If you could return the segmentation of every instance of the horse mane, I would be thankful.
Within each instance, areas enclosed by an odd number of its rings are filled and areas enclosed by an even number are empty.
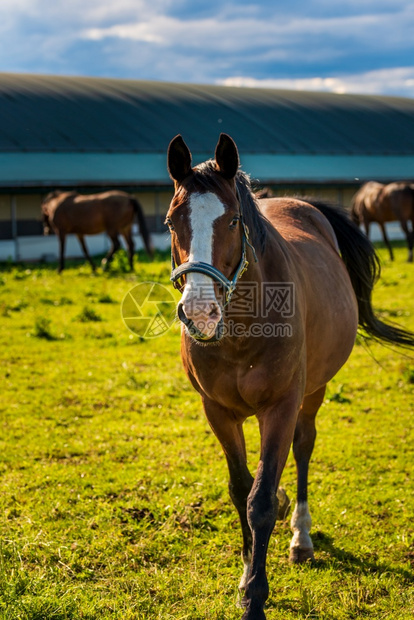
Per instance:
[[[53,200],[63,194],[67,194],[67,196],[79,195],[78,194],[78,192],[74,191],[54,190],[46,195],[43,199],[41,203],[42,206],[46,206],[51,200]]]
[[[235,180],[240,199],[240,204],[244,222],[248,228],[250,241],[255,248],[262,252],[264,251],[266,239],[266,219],[259,209],[258,204],[252,191],[251,182],[249,175],[239,169],[236,174]],[[196,166],[193,170],[193,174],[186,184],[186,188],[190,191],[199,191],[200,188],[207,192],[223,192],[223,186],[222,179],[217,172],[216,163],[214,160],[208,160]]]
[[[238,171],[236,175],[236,185],[240,196],[242,213],[244,221],[248,228],[252,243],[254,247],[259,249],[262,254],[264,252],[267,234],[266,224],[267,220],[260,210],[254,194],[252,190],[250,177],[242,171]]]

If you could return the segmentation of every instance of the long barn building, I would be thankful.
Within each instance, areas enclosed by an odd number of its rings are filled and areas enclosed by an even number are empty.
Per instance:
[[[171,139],[180,132],[192,151],[194,163],[212,157],[220,131],[230,134],[238,145],[243,169],[261,186],[271,186],[275,194],[316,195],[348,206],[355,191],[367,180],[389,181],[414,179],[414,100],[396,97],[335,94],[112,79],[0,74],[0,260],[40,259],[57,254],[57,239],[43,237],[40,210],[41,199],[53,189],[73,189],[85,193],[117,188],[133,193],[143,205],[156,247],[168,247],[168,237],[162,224],[172,193],[172,185],[166,170],[166,150]],[[107,247],[104,236],[87,239],[93,252],[104,252]],[[79,250],[74,239],[68,252],[74,256]]]

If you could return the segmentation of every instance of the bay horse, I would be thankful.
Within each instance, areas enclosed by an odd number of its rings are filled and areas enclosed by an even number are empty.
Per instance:
[[[414,186],[406,183],[391,183],[387,185],[373,181],[364,184],[353,197],[351,209],[352,217],[357,224],[363,224],[368,237],[371,222],[376,222],[380,226],[384,242],[389,252],[391,261],[394,257],[391,244],[387,235],[385,226],[387,222],[399,221],[406,238],[409,252],[408,261],[412,263],[413,257],[414,198]]]
[[[111,248],[102,262],[104,268],[109,264],[114,254],[121,246],[119,239],[120,233],[124,238],[127,245],[130,268],[133,269],[134,244],[132,233],[132,225],[136,215],[147,253],[152,257],[153,253],[152,244],[141,205],[133,196],[121,191],[114,190],[90,195],[83,195],[73,191],[69,192],[55,191],[48,194],[41,203],[44,229],[44,234],[49,234],[51,227],[58,237],[60,246],[59,273],[64,269],[64,263],[65,241],[68,234],[75,234],[78,238],[82,249],[93,270],[95,270],[95,265],[89,253],[84,239],[84,235],[93,235],[106,232],[112,243]]]
[[[297,502],[291,520],[293,536],[290,546],[290,561],[303,562],[313,558],[313,545],[310,537],[311,519],[308,504],[308,467],[315,440],[315,416],[324,398],[326,384],[345,363],[354,345],[358,324],[377,339],[409,346],[414,346],[414,334],[386,324],[375,316],[371,303],[371,294],[380,263],[368,239],[342,211],[319,203],[315,206],[293,198],[270,198],[257,202],[252,194],[249,178],[239,168],[238,150],[231,137],[221,133],[213,159],[192,168],[192,155],[181,136],[176,136],[168,147],[168,168],[175,190],[166,218],[171,233],[172,255],[172,282],[183,293],[176,310],[182,325],[181,354],[184,368],[194,388],[199,392],[208,422],[221,444],[228,464],[230,496],[239,514],[242,529],[244,570],[239,587],[243,594],[244,620],[265,620],[264,604],[268,596],[266,569],[267,548],[283,494],[277,490],[292,441],[297,468]],[[243,422],[254,414],[258,420],[261,440],[260,459],[254,479],[247,468]]]
[[[393,260],[393,250],[387,235],[385,226],[385,222],[394,221],[394,215],[392,211],[385,212],[379,207],[378,199],[381,192],[385,185],[374,181],[370,181],[361,186],[361,187],[352,198],[351,209],[352,218],[357,225],[364,225],[365,231],[369,239],[370,225],[372,222],[377,223],[380,227],[385,245],[388,249],[390,255],[390,259]]]
[[[398,182],[393,182],[385,186],[380,193],[378,201],[381,207],[384,212],[393,212],[395,221],[398,220],[406,238],[408,249],[408,262],[413,262],[414,226],[414,184]]]
[[[254,192],[256,199],[269,198],[274,197],[274,194],[272,189],[268,187],[265,187],[261,189]]]

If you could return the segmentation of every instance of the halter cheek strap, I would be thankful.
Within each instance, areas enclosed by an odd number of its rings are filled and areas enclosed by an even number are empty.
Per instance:
[[[177,267],[172,253],[171,255],[172,263],[172,270],[170,280],[172,281],[175,288],[180,288],[184,285],[180,280],[182,275],[189,273],[200,273],[208,276],[223,286],[226,291],[226,295],[225,306],[229,303],[234,292],[238,281],[248,268],[249,263],[247,257],[246,246],[249,246],[252,251],[255,262],[257,262],[257,256],[254,248],[249,239],[249,231],[247,226],[244,222],[241,207],[241,201],[239,192],[237,188],[237,196],[239,201],[240,215],[240,219],[242,226],[242,252],[240,261],[232,279],[228,279],[222,272],[212,265],[201,261],[186,262]]]

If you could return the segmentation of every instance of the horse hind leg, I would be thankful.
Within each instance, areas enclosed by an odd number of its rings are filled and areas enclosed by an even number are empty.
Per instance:
[[[290,546],[290,562],[299,563],[314,559],[313,544],[310,536],[311,518],[308,505],[308,478],[309,462],[313,451],[316,435],[315,418],[324,397],[326,386],[324,386],[314,393],[304,398],[299,414],[295,430],[293,445],[293,451],[297,469],[297,503],[291,519],[291,527],[293,534]]]
[[[284,521],[287,517],[289,513],[291,507],[291,503],[288,497],[284,488],[280,486],[277,491],[278,509],[277,520]]]

